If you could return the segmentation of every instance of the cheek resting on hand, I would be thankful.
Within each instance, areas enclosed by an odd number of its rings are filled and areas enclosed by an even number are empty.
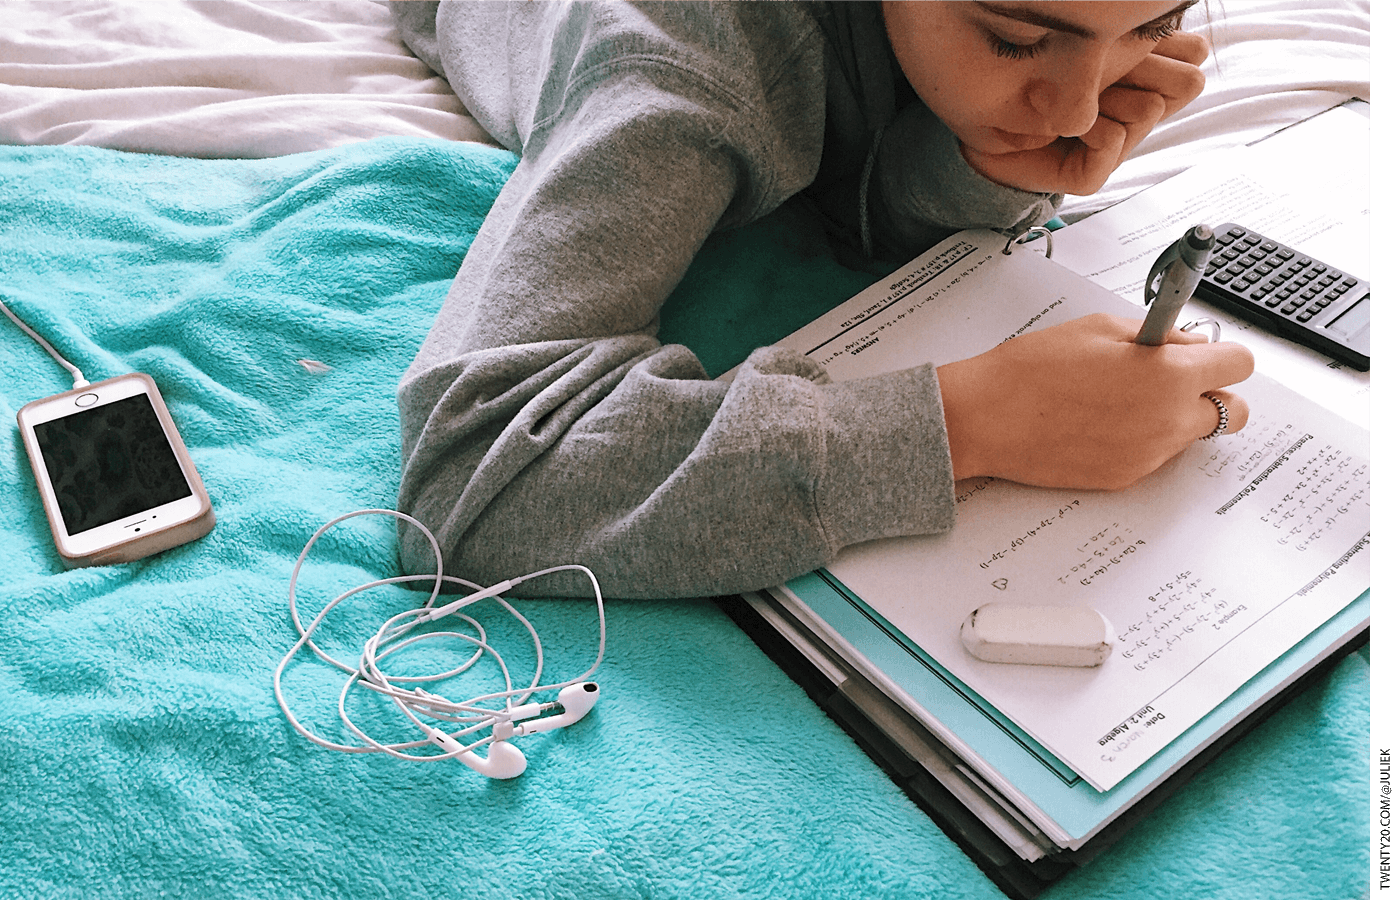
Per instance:
[[[1120,164],[1162,119],[1180,110],[1203,90],[1206,79],[1198,66],[1208,57],[1208,44],[1198,35],[1179,32],[1160,41],[1149,55],[1119,80],[1099,94],[1099,116],[1088,132],[1078,138],[1062,138],[1038,150],[989,155],[963,145],[963,157],[977,172],[1002,185],[1033,192],[1085,195],[1098,191]]]

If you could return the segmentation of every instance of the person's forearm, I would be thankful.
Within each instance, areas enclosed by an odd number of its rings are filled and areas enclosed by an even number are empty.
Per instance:
[[[730,385],[707,380],[694,356],[678,345],[661,348],[639,336],[484,351],[406,381],[401,394],[407,437],[420,430],[407,444],[401,507],[430,525],[443,544],[449,570],[484,583],[565,562],[582,563],[595,570],[607,596],[657,598],[713,595],[770,586],[827,563],[845,545],[878,537],[940,531],[952,522],[952,487],[931,367],[851,384],[819,384],[820,369],[796,353],[758,350]],[[411,530],[402,530],[404,565],[412,571],[431,570],[426,543]],[[491,371],[535,372],[514,388],[491,397]],[[534,593],[565,596],[586,587],[564,578],[532,584]],[[449,369],[457,378],[442,391]]]

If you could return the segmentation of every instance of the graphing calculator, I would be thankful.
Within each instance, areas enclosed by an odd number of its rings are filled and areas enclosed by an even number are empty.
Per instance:
[[[1238,224],[1228,223],[1215,227],[1216,243],[1196,297],[1364,372],[1369,370],[1370,300],[1369,283]]]

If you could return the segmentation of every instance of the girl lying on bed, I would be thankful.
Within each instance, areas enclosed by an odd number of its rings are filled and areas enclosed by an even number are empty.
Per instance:
[[[445,76],[479,123],[522,159],[472,245],[438,317],[400,387],[404,464],[399,506],[435,530],[452,571],[486,583],[565,561],[589,565],[612,597],[704,596],[767,586],[824,565],[845,545],[888,536],[939,532],[954,525],[953,479],[989,475],[1048,487],[1117,488],[1139,480],[1217,426],[1219,412],[1207,391],[1228,406],[1231,432],[1245,425],[1248,405],[1225,387],[1246,379],[1254,365],[1247,349],[1178,332],[1161,348],[1132,344],[1138,322],[1097,316],[1023,336],[975,358],[836,385],[799,354],[767,348],[753,352],[730,384],[712,381],[688,348],[657,342],[658,311],[711,231],[754,221],[803,190],[826,217],[880,258],[907,260],[959,228],[1021,229],[1050,219],[1063,193],[1092,194],[1153,126],[1201,92],[1207,47],[1199,36],[1177,31],[1187,2],[664,4],[653,5],[396,3],[400,30],[411,50]],[[433,568],[421,536],[402,531],[404,565],[417,572]],[[535,582],[546,595],[575,588]]]

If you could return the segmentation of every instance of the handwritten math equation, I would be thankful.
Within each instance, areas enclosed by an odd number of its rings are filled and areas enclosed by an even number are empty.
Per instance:
[[[1082,556],[1083,560],[1074,564],[1057,579],[1061,585],[1076,581],[1087,587],[1096,579],[1124,561],[1146,546],[1146,540],[1132,537],[1132,528],[1114,522],[1091,535],[1085,542],[1075,548],[1076,559]]]
[[[1311,447],[1289,474],[1292,484],[1283,495],[1258,517],[1277,531],[1275,542],[1301,552],[1326,535],[1342,518],[1358,508],[1369,508],[1369,463],[1328,443],[1320,447]]]
[[[1056,512],[1047,514],[1017,537],[1012,538],[1000,549],[994,552],[984,561],[979,564],[982,569],[990,569],[993,563],[1010,556],[1069,515],[1080,507],[1080,500],[1074,499],[1065,502]]]
[[[1248,609],[1248,605],[1231,602],[1219,596],[1218,589],[1205,587],[1204,579],[1188,571],[1178,574],[1146,599],[1148,607],[1141,618],[1119,633],[1120,656],[1132,663],[1136,670],[1144,671],[1155,662],[1181,649],[1188,642],[1200,640],[1227,630],[1231,621]]]
[[[1271,459],[1277,458],[1284,447],[1297,438],[1293,423],[1278,424],[1255,413],[1251,418],[1249,427],[1227,438],[1213,442],[1212,451],[1197,465],[1197,469],[1209,478],[1232,478],[1243,481],[1249,478]]]

